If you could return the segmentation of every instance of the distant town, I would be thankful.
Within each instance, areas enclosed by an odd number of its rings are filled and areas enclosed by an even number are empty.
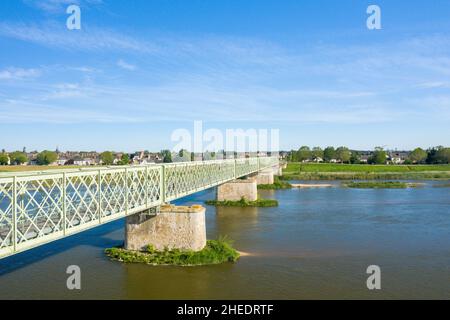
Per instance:
[[[131,153],[107,151],[103,152],[89,151],[61,151],[57,148],[53,151],[46,150],[28,152],[24,147],[22,151],[7,152],[5,149],[0,152],[0,165],[13,165],[32,166],[41,165],[64,166],[86,166],[109,165],[139,165],[185,161],[196,161],[221,159],[230,154],[238,158],[243,158],[253,156],[268,156],[271,152],[241,153],[233,152],[229,153],[224,151],[216,152],[195,153],[184,150],[177,152],[172,152],[168,150],[163,150],[159,152],[139,151]],[[325,147],[327,148],[301,146],[298,150],[282,151],[278,153],[280,159],[292,162],[332,163],[367,164],[390,164],[394,165],[409,164],[450,164],[450,148],[439,146],[425,150],[418,148],[409,151],[385,150],[380,147],[370,150],[351,150],[345,147]]]

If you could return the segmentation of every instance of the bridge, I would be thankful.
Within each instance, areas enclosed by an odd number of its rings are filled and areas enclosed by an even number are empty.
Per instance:
[[[255,158],[247,158],[145,165],[78,169],[54,170],[35,172],[0,173],[0,259],[115,220],[152,210],[173,200],[232,181],[236,179],[279,166],[278,157],[259,157]]]

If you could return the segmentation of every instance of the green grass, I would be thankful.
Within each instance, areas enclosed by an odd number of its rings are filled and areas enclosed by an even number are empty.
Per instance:
[[[450,165],[378,165],[356,164],[332,164],[326,163],[322,164],[302,163],[288,163],[287,168],[283,170],[282,180],[350,180],[403,179],[421,180],[428,179],[450,179]]]
[[[374,182],[370,181],[372,182],[351,182],[343,184],[347,187],[352,188],[376,188],[391,189],[395,188],[396,189],[400,189],[407,188],[408,184],[404,182],[396,181],[386,181]]]
[[[403,172],[418,172],[441,171],[450,171],[450,164],[442,165],[378,165],[358,164],[354,164],[314,163],[288,163],[287,168],[283,170],[283,173],[290,174],[294,174],[304,172]]]
[[[257,186],[258,189],[269,190],[288,189],[292,188],[292,185],[289,183],[285,181],[280,180],[279,177],[274,177],[274,183],[272,184],[262,184]]]
[[[227,262],[234,262],[238,260],[239,254],[232,246],[230,241],[225,238],[222,238],[218,240],[208,240],[205,248],[199,251],[184,251],[176,249],[171,250],[157,251],[150,244],[145,251],[133,251],[120,248],[110,248],[105,250],[105,252],[111,259],[126,263],[143,263],[153,265],[165,265],[188,266],[192,266],[216,264]]]
[[[209,200],[205,201],[205,204],[215,206],[241,207],[273,207],[278,206],[278,202],[277,200],[269,199],[258,199],[255,201],[249,201],[243,198],[241,200],[237,201],[231,201],[227,200],[223,201],[213,200]]]

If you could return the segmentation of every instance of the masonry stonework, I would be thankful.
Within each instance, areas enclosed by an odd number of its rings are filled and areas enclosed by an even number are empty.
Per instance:
[[[271,169],[266,169],[257,173],[255,177],[257,182],[257,185],[266,184],[273,184],[274,182],[274,171]]]
[[[228,182],[218,186],[217,191],[217,201],[239,201],[243,198],[249,201],[257,201],[257,183],[255,178],[249,178],[247,179],[239,179]]]
[[[190,207],[184,206],[162,205],[158,215],[151,215],[146,212],[139,213],[126,217],[126,227],[125,248],[129,250],[142,250],[149,244],[153,245],[156,250],[172,249],[189,250],[198,251],[205,248],[206,242],[205,208],[199,205],[195,205]]]

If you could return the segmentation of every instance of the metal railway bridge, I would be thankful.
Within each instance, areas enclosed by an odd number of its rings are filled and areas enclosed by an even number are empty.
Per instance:
[[[86,230],[102,224],[153,208],[170,201],[259,171],[266,168],[278,165],[278,157],[259,157],[255,158],[232,159],[137,166],[129,166],[87,169],[14,173],[0,174],[0,258],[4,257]]]

